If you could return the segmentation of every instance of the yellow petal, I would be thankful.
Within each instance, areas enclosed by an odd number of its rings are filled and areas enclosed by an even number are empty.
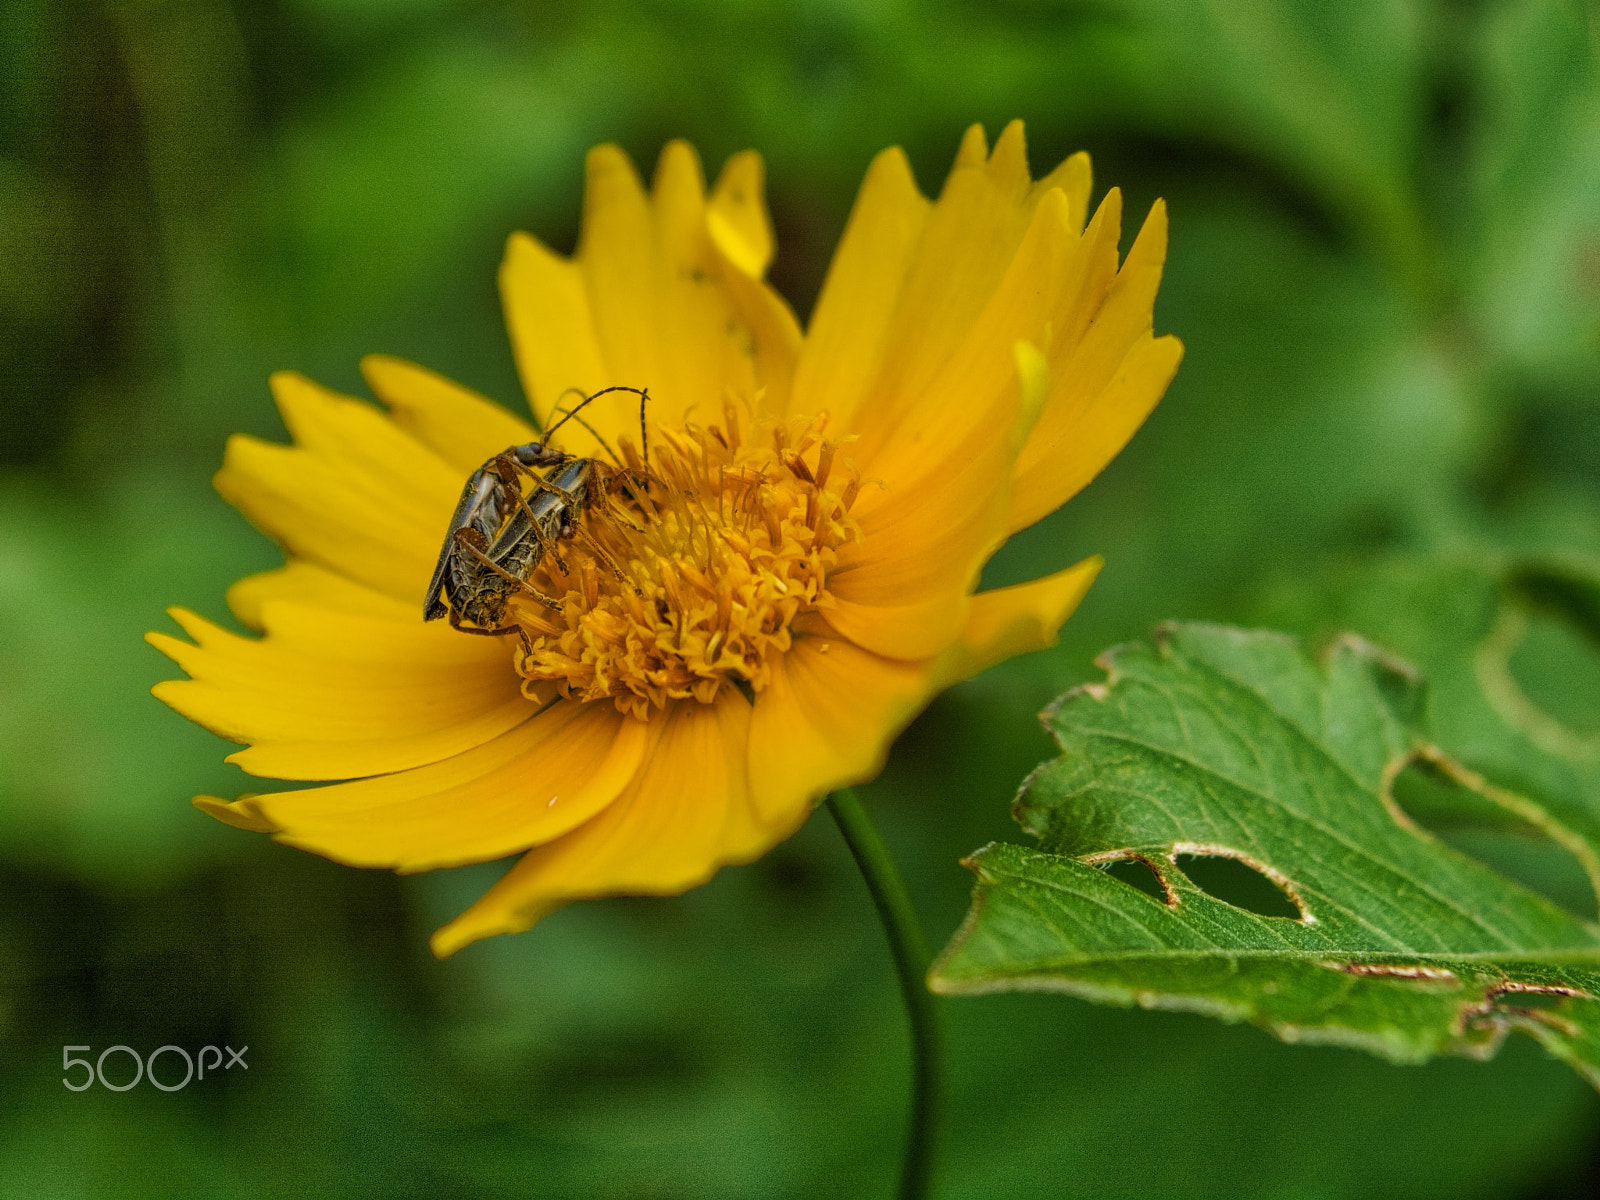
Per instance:
[[[324,787],[254,796],[249,809],[274,826],[276,839],[350,865],[393,868],[413,872],[494,859],[562,836],[611,804],[636,773],[653,733],[648,725],[619,714],[614,705],[561,701],[506,733],[454,757],[411,770]]]
[[[243,795],[230,802],[208,795],[193,796],[193,807],[225,824],[252,832],[276,833],[276,827],[253,809],[252,804],[256,794],[252,793]]]
[[[1053,315],[1050,349],[1058,362],[1063,361],[1080,343],[1099,312],[1116,279],[1118,268],[1122,218],[1122,196],[1119,188],[1111,188],[1064,264],[1061,285],[1062,304]]]
[[[600,350],[584,274],[579,266],[551,252],[526,234],[516,233],[509,240],[499,274],[499,284],[519,376],[541,429],[550,427],[557,404],[566,407],[608,385],[627,381],[613,378]],[[571,453],[590,458],[603,453],[602,447],[577,422],[569,422],[559,443]],[[592,415],[604,418],[605,409]]]
[[[728,261],[750,278],[761,278],[773,256],[774,238],[764,199],[764,167],[761,157],[752,150],[734,155],[726,162],[712,191],[707,214],[708,228],[713,241]]]
[[[266,638],[242,638],[179,608],[171,612],[194,643],[153,632],[146,639],[180,665],[192,678],[160,683],[152,691],[163,702],[222,736],[251,745],[228,759],[252,774],[288,779],[348,778],[403,769],[446,758],[491,739],[531,717],[538,706],[521,694],[506,643],[499,639],[464,637],[442,623],[401,622],[273,601],[262,608]]]
[[[757,161],[744,157],[731,162],[728,182],[709,211],[699,161],[687,143],[673,142],[663,150],[651,194],[647,196],[631,164],[617,147],[599,146],[589,155],[583,233],[575,263],[566,263],[526,238],[513,239],[501,277],[524,381],[545,424],[564,390],[577,387],[587,394],[616,385],[650,390],[650,421],[677,427],[697,408],[716,417],[728,392],[752,398],[762,391],[785,396],[800,335],[791,315],[776,294],[748,271],[761,256],[757,217],[764,221]],[[637,437],[638,405],[618,393],[587,408],[583,416],[604,438]],[[573,423],[564,430],[559,445],[575,454],[599,455],[601,446]],[[715,217],[723,245],[715,245],[709,227]]]
[[[897,310],[931,205],[918,190],[905,154],[895,147],[879,154],[871,164],[830,267],[800,352],[791,406],[797,413],[829,412],[835,432],[848,429],[877,375],[889,323]]]
[[[718,266],[717,275],[734,315],[734,329],[740,331],[740,352],[748,355],[753,366],[759,415],[782,415],[788,412],[794,375],[802,346],[802,334],[793,312],[779,294],[761,279],[749,275],[729,260],[719,247],[716,253]]]
[[[958,636],[965,623],[967,602],[965,581],[952,581],[950,585],[911,603],[861,603],[835,597],[830,605],[821,611],[828,625],[842,637],[877,654],[899,660],[922,660],[938,654]]]
[[[1088,154],[1080,151],[1066,159],[1047,175],[1034,183],[1031,190],[1035,203],[1051,190],[1060,190],[1068,202],[1071,228],[1081,234],[1088,214],[1087,208],[1092,184],[1092,170]]]
[[[676,405],[669,412],[658,409],[657,420],[673,425],[685,401],[663,375],[656,328],[658,255],[655,221],[644,188],[627,156],[615,146],[603,145],[588,152],[583,224],[577,259],[587,291],[602,357],[610,374],[602,386],[617,384],[653,388],[661,405]]]
[[[356,583],[346,577],[307,561],[296,559],[279,568],[249,576],[235,582],[227,592],[227,605],[243,624],[258,631],[263,628],[263,609],[266,604],[277,601],[353,615],[375,617],[390,621],[410,622],[417,616],[416,606]]]
[[[719,283],[716,260],[708,231],[704,180],[697,154],[685,141],[672,141],[662,150],[651,191],[656,244],[642,265],[654,275],[647,279],[643,298],[653,306],[643,325],[618,326],[616,336],[637,345],[647,341],[654,342],[655,373],[650,382],[663,400],[653,416],[674,426],[681,425],[690,409],[714,405],[728,387],[747,395],[755,391],[753,354],[745,354],[739,363],[727,330],[734,314]]]
[[[851,452],[869,477],[926,492],[945,474],[947,457],[967,452],[974,438],[1013,433],[1009,409],[1016,386],[1009,362],[1017,339],[1049,347],[1058,327],[1072,325],[1087,287],[1077,251],[1091,182],[1087,156],[1075,155],[1038,183],[1029,178],[1021,123],[1012,123],[989,155],[980,128],[969,129],[939,200],[929,210],[898,155],[881,156],[864,186],[800,357],[792,408],[799,411],[826,410],[862,438]]]
[[[229,438],[222,467],[212,482],[220,494],[293,556],[301,557],[389,596],[420,608],[451,510],[446,506],[433,523],[389,506],[385,493],[300,451],[260,441],[242,434]]]
[[[666,376],[660,386],[670,395],[654,414],[664,422],[680,423],[696,408],[716,414],[726,392],[751,397],[764,390],[768,406],[778,406],[786,399],[800,339],[798,327],[786,305],[751,269],[771,253],[758,156],[746,153],[728,165],[733,177],[719,180],[721,209],[707,203],[698,157],[686,142],[676,141],[665,146],[656,173],[652,195],[659,248],[659,305],[652,333],[661,339],[659,358]],[[736,207],[743,213],[744,226],[737,230],[723,222],[720,242],[716,235],[719,221]]]
[[[939,374],[919,390],[902,389],[881,396],[871,413],[860,413],[857,423],[863,437],[850,451],[868,476],[884,479],[890,487],[937,487],[952,463],[971,454],[980,440],[1015,440],[1013,452],[1023,444],[1015,427],[1020,392],[1015,358],[1018,339],[1045,345],[1058,310],[1071,303],[1061,293],[1078,237],[1072,227],[1070,206],[1062,192],[1053,189],[1041,199],[1006,271],[962,335]]]
[[[753,804],[763,820],[779,825],[796,817],[827,792],[872,778],[881,768],[892,740],[932,694],[925,665],[899,662],[870,653],[845,640],[811,636],[796,639],[790,651],[774,665],[769,686],[757,695],[750,733],[749,771]]]
[[[971,587],[982,565],[1003,540],[1008,504],[1008,475],[1015,455],[1005,442],[987,438],[968,458],[952,462],[944,476],[931,485],[863,496],[854,512],[863,534],[863,542],[840,548],[837,567],[828,578],[828,589],[841,601],[888,607],[922,603],[936,593],[963,594]]]
[[[990,156],[985,132],[981,124],[974,123],[963,132],[951,173],[958,169],[982,170]]]
[[[619,894],[677,894],[706,881],[723,865],[751,859],[797,828],[809,810],[795,805],[776,821],[762,821],[752,812],[745,766],[751,716],[749,705],[735,689],[724,689],[714,703],[680,702],[655,723],[661,733],[633,781],[618,799],[587,824],[526,854],[484,897],[433,936],[433,951],[443,958],[478,938],[524,929],[569,900]]]
[[[298,445],[287,447],[240,435],[229,438],[223,466],[213,481],[219,493],[289,552],[392,597],[420,605],[462,483],[459,473],[369,405],[339,396],[295,375],[281,374],[273,378],[275,396]]]
[[[925,224],[895,312],[889,326],[872,401],[858,410],[855,428],[863,429],[878,416],[901,414],[903,397],[921,396],[938,379],[1012,264],[1016,249],[1033,220],[1035,204],[1026,163],[1020,122],[1008,126],[987,162],[976,162],[977,142],[969,138]]]
[[[1060,628],[1078,606],[1104,564],[1102,557],[1094,556],[1062,571],[1029,583],[979,593],[972,597],[966,624],[958,641],[942,657],[936,669],[939,689],[968,678],[1008,658],[1054,645]]]
[[[1001,543],[1009,506],[1009,476],[1016,452],[1044,397],[1050,380],[1039,351],[1022,341],[1010,347],[1014,366],[1006,386],[1010,404],[993,414],[993,423],[968,436],[960,452],[942,458],[937,470],[863,494],[854,511],[864,537],[860,544],[843,547],[828,582],[835,604],[822,611],[830,624],[853,641],[877,653],[896,658],[925,658],[939,653],[957,636],[966,618],[967,596],[983,565]]]
[[[1123,448],[1164,393],[1182,358],[1182,346],[1174,337],[1153,338],[1150,318],[1166,251],[1166,213],[1160,201],[1152,209],[1128,257],[1078,344],[1065,348],[1052,365],[1055,386],[1017,462],[1010,530],[1024,528],[1061,506],[1089,482]]]
[[[319,460],[362,478],[389,494],[393,502],[431,516],[441,503],[453,505],[462,485],[459,472],[370,404],[338,394],[292,371],[273,374],[270,382],[279,411],[298,448]]]
[[[528,423],[487,398],[415,364],[385,355],[368,355],[361,364],[363,374],[379,399],[389,407],[393,421],[459,471],[462,481],[488,459],[511,446],[529,442],[538,436]]]

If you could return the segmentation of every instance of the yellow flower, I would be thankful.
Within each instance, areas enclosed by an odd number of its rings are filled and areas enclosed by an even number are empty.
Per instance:
[[[938,201],[920,195],[902,152],[888,149],[872,163],[806,332],[762,278],[773,250],[758,156],[734,156],[708,195],[692,148],[669,144],[648,194],[617,148],[589,154],[582,245],[570,261],[521,234],[511,237],[500,280],[519,371],[542,429],[581,394],[618,384],[649,390],[649,475],[596,465],[595,501],[527,577],[558,609],[517,591],[497,619],[505,636],[469,636],[422,616],[422,601],[464,480],[494,454],[539,437],[531,424],[462,387],[400,360],[368,357],[363,372],[387,412],[285,373],[271,381],[294,446],[231,438],[217,489],[285,549],[286,566],[236,583],[228,604],[261,638],[238,636],[181,609],[172,612],[192,641],[149,635],[190,677],[154,689],[174,710],[247,747],[229,757],[250,775],[341,783],[195,803],[217,818],[351,865],[418,871],[525,854],[490,891],[433,937],[441,956],[486,935],[523,929],[568,900],[614,894],[677,894],[762,853],[797,829],[824,793],[874,776],[897,732],[941,689],[1010,655],[1048,645],[1096,575],[1098,558],[1026,585],[974,594],[981,567],[999,545],[1077,493],[1123,447],[1166,389],[1183,352],[1175,338],[1152,336],[1152,307],[1166,251],[1165,209],[1156,204],[1119,271],[1120,193],[1112,190],[1085,227],[1091,170],[1082,153],[1032,182],[1018,123],[988,152],[981,129],[969,129]],[[560,431],[561,449],[608,464],[614,452],[638,465],[639,401],[621,391],[599,399]]]

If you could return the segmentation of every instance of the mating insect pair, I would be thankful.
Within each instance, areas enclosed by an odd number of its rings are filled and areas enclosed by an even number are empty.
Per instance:
[[[644,462],[648,464],[648,438],[645,422],[646,390],[614,385],[587,396],[544,433],[544,440],[513,446],[490,459],[470,476],[452,517],[424,603],[425,621],[448,615],[452,626],[462,631],[496,637],[518,630],[506,622],[509,600],[519,592],[554,610],[562,603],[533,586],[528,578],[547,556],[565,573],[567,568],[559,547],[562,541],[579,541],[620,580],[624,577],[619,565],[583,525],[583,518],[600,503],[610,503],[610,491],[619,479],[638,487],[632,473],[597,459],[574,457],[549,445],[550,439],[568,420],[578,419],[616,459],[617,455],[577,413],[596,399],[612,392],[630,392],[640,397],[640,428]]]

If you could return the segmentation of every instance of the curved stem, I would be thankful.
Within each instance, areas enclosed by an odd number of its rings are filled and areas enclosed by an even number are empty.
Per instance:
[[[900,1200],[920,1200],[929,1195],[938,1122],[944,1099],[943,1043],[936,997],[926,987],[929,956],[923,933],[898,867],[874,824],[851,789],[842,789],[829,796],[827,804],[864,877],[889,942],[910,1025],[913,1071],[912,1099],[909,1130],[899,1192]]]

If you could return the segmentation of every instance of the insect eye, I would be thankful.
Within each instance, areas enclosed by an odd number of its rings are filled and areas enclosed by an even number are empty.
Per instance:
[[[524,465],[531,466],[539,464],[546,454],[545,447],[539,443],[535,442],[516,447],[513,452],[518,461]]]

